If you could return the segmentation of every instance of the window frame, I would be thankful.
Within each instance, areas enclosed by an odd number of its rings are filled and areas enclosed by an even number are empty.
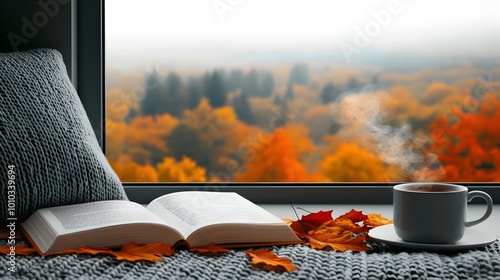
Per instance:
[[[398,183],[393,183],[252,183],[123,183],[124,188],[130,200],[145,204],[157,197],[169,193],[190,190],[221,191],[229,191],[236,192],[256,203],[267,204],[392,204],[392,186]],[[104,0],[83,0],[77,1],[78,39],[78,53],[77,57],[78,81],[78,91],[103,151],[105,153],[105,114],[104,110],[105,88],[105,53]],[[500,183],[459,183],[466,186],[471,190],[482,190],[488,192],[497,203],[500,201]],[[478,199],[477,202],[484,203]]]

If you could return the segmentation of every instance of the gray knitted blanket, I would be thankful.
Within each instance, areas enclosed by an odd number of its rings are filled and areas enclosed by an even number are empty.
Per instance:
[[[367,253],[339,252],[312,250],[306,245],[298,245],[269,248],[278,255],[291,258],[300,269],[290,273],[267,272],[252,267],[244,250],[233,250],[228,254],[218,257],[209,257],[197,255],[186,250],[178,250],[173,257],[165,257],[163,262],[149,263],[119,262],[108,256],[70,255],[45,257],[35,256],[17,256],[15,261],[17,270],[14,274],[6,270],[7,256],[1,256],[0,275],[5,279],[175,279],[500,279],[500,242],[496,242],[486,247],[468,251],[443,254],[428,252],[413,252],[403,251],[378,244],[374,244],[374,250]]]

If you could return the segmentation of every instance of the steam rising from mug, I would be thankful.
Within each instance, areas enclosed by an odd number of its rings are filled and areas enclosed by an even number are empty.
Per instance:
[[[342,127],[338,133],[348,139],[357,139],[360,145],[373,151],[387,164],[399,166],[402,172],[404,177],[412,181],[427,182],[433,182],[438,181],[445,177],[445,171],[441,164],[437,161],[437,156],[426,151],[432,141],[427,137],[413,135],[411,125],[407,123],[394,125],[389,125],[390,121],[394,123],[395,119],[390,120],[383,105],[385,101],[391,101],[383,91],[376,91],[373,85],[364,87],[360,92],[349,92],[342,95],[336,104],[337,108],[333,111],[335,119]],[[391,178],[392,180],[401,178]]]

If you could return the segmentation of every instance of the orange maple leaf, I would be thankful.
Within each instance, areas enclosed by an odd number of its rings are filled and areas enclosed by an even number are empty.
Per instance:
[[[295,270],[298,268],[292,264],[291,259],[279,257],[275,254],[266,249],[260,250],[247,250],[246,253],[251,259],[252,266],[268,271],[285,272],[285,271],[290,272]]]
[[[321,225],[326,222],[332,220],[332,214],[333,210],[329,210],[327,211],[321,211],[314,213],[309,214],[304,216],[304,214],[300,220],[291,223],[290,226],[299,237],[303,237],[305,235],[310,231],[316,229]]]
[[[329,210],[327,211],[320,211],[315,213],[311,213],[307,215],[303,215],[301,220],[319,226],[325,222],[331,220],[332,220],[332,214],[333,210]]]
[[[38,252],[35,249],[31,247],[25,247],[28,245],[24,244],[16,244],[18,245],[10,246],[4,246],[0,247],[0,254],[4,254],[6,255],[11,253],[11,247],[14,247],[15,249],[14,251],[16,255],[27,255]]]
[[[343,219],[345,218],[350,220],[356,223],[357,222],[363,221],[369,218],[365,215],[361,212],[363,211],[357,211],[353,209],[351,209],[350,212],[344,214],[336,218],[337,219]]]
[[[367,226],[376,227],[393,223],[393,220],[387,218],[379,214],[372,213],[367,215],[367,219],[363,222],[365,226]]]
[[[342,252],[347,250],[358,251],[366,251],[371,249],[365,242],[365,235],[358,234],[362,232],[366,229],[355,223],[352,220],[345,218],[344,218],[326,222],[315,230],[309,232],[308,238],[311,248],[316,249],[336,250]]]
[[[213,242],[209,244],[204,246],[198,247],[191,247],[188,249],[192,252],[195,252],[199,254],[211,256],[217,256],[225,253],[229,253],[231,251],[227,249],[216,245],[215,242]]]
[[[333,238],[327,238],[324,241],[316,239],[312,237],[308,237],[309,245],[310,243],[311,248],[316,249],[337,250],[335,251],[345,252],[346,250],[357,251],[355,252],[362,251],[368,251],[372,249],[364,241],[366,236],[351,237],[351,235],[347,233]]]
[[[123,246],[121,250],[117,251],[114,251],[117,260],[135,261],[139,261],[144,260],[153,262],[162,260],[162,256],[171,256],[174,254],[174,250],[168,245],[164,244],[160,242],[150,244],[142,245],[138,245],[134,242],[129,242]]]
[[[360,212],[353,209],[335,219],[326,221],[315,228],[311,229],[305,233],[297,232],[300,228],[297,223],[290,225],[299,237],[306,238],[312,249],[321,249],[343,251],[349,250],[356,251],[367,251],[371,249],[366,242],[367,234],[369,230],[377,226],[392,223],[392,220],[386,218],[379,214],[372,214],[364,215],[361,210]]]
[[[160,242],[150,244],[142,245],[138,245],[134,242],[128,242],[119,250],[114,251],[108,248],[94,248],[88,247],[83,245],[76,249],[71,249],[63,251],[59,253],[55,253],[54,255],[68,254],[72,253],[83,254],[89,254],[93,255],[100,254],[105,254],[114,256],[118,260],[122,260],[134,262],[137,261],[149,261],[153,262],[162,260],[162,256],[171,256],[174,254],[174,250],[168,245],[164,244]]]

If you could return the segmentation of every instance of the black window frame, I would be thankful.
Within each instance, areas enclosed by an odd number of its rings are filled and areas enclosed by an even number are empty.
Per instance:
[[[186,190],[233,191],[238,193],[257,203],[266,204],[287,204],[291,202],[295,204],[392,204],[392,188],[396,183],[248,183],[123,183],[124,187],[129,199],[144,204],[163,194]],[[104,59],[105,55],[104,0],[79,0],[77,4],[78,53],[77,57],[78,81],[78,90],[102,148],[105,153],[105,143],[104,139],[105,131],[104,92],[105,94]],[[488,192],[496,203],[500,200],[500,183],[459,183],[466,186],[471,190],[482,190]]]

